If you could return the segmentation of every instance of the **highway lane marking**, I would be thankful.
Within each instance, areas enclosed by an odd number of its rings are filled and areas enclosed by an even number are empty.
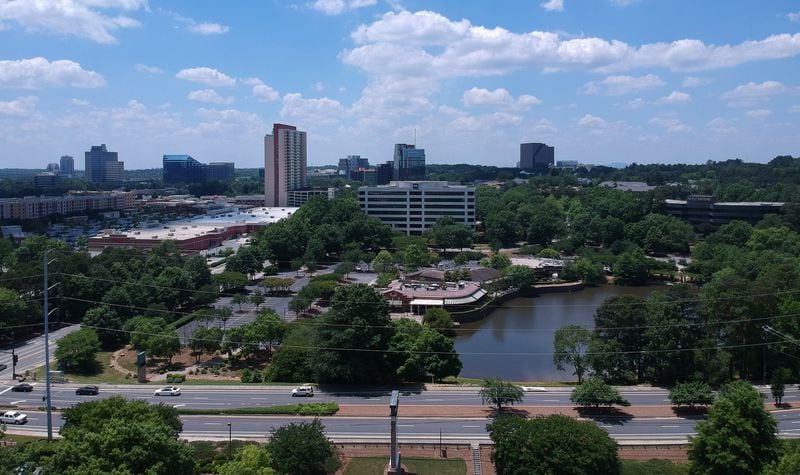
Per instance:
[[[199,400],[208,400],[211,398],[205,397],[192,397],[192,399]]]
[[[219,426],[224,425],[221,423],[211,422],[207,422],[203,424],[206,425]]]
[[[416,427],[412,424],[398,424],[398,427]]]
[[[177,404],[172,406],[174,408],[184,407],[187,405],[185,404]]]
[[[8,387],[8,388],[4,390],[1,393],[0,391],[0,395],[5,394],[7,392],[12,389],[12,387]]]
[[[796,424],[800,423],[800,421],[793,421],[790,423],[795,424]]]
[[[464,425],[461,427],[466,428],[479,428],[482,426],[478,425]]]
[[[20,400],[16,401],[13,401],[9,404],[14,405],[24,402],[28,401],[26,400]]]
[[[681,426],[677,425],[663,425],[660,427],[665,428],[678,428]]]
[[[545,400],[541,400],[541,402],[560,402],[560,400],[555,400],[547,399],[543,399]]]

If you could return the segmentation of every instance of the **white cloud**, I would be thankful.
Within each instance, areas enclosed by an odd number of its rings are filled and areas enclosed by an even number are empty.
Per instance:
[[[587,127],[598,128],[602,128],[608,125],[607,121],[599,117],[587,114],[578,120],[578,125]]]
[[[163,70],[155,66],[152,66],[139,63],[135,65],[135,69],[140,72],[147,74],[154,75],[162,74]]]
[[[26,97],[20,97],[11,101],[0,101],[0,117],[6,116],[9,117],[30,117],[35,111],[36,105],[38,101],[38,97],[34,96],[28,96]]]
[[[90,102],[86,100],[82,100],[74,98],[70,100],[70,104],[82,107],[90,105]]]
[[[230,27],[216,23],[200,23],[196,24],[192,24],[187,27],[188,31],[199,34],[204,35],[226,34],[229,30]]]
[[[216,87],[221,86],[231,86],[235,84],[236,80],[215,69],[206,67],[183,69],[176,74],[176,78],[182,79],[207,85]]]
[[[322,92],[325,88],[325,86],[323,82],[316,82],[314,86],[315,91],[320,92]]]
[[[656,67],[676,71],[712,70],[756,61],[792,57],[800,54],[800,33],[774,35],[760,40],[731,45],[707,45],[699,40],[683,39],[668,43],[653,43],[637,46],[618,41],[592,37],[566,38],[555,32],[534,31],[517,33],[499,27],[491,28],[472,24],[466,19],[454,21],[438,13],[430,11],[408,12],[387,12],[371,24],[362,24],[350,34],[357,47],[341,52],[340,57],[345,63],[357,66],[372,74],[396,74],[413,69],[437,78],[504,74],[517,69],[535,67],[545,70],[580,69],[607,72]]]
[[[635,99],[631,100],[626,103],[625,103],[624,107],[630,109],[637,109],[645,105],[646,101],[640,97]]]
[[[765,120],[774,114],[772,111],[767,109],[758,109],[756,110],[751,110],[746,112],[746,116],[757,120]]]
[[[800,113],[800,105],[795,105],[790,108],[790,112],[793,113]]]
[[[522,95],[515,99],[505,88],[499,88],[493,91],[481,88],[474,87],[463,92],[462,103],[467,106],[491,106],[505,108],[526,109],[531,106],[540,104],[541,100],[531,95]]]
[[[547,11],[558,11],[560,12],[564,10],[564,4],[563,0],[548,0],[548,1],[541,3],[540,6]]]
[[[674,118],[654,117],[649,121],[650,123],[664,128],[667,132],[678,133],[685,132],[689,132],[693,129],[687,125],[683,123],[679,120]]]
[[[665,82],[656,75],[652,74],[636,77],[623,75],[615,76],[610,76],[602,81],[591,81],[583,86],[582,91],[584,94],[595,95],[624,95],[664,86]]]
[[[789,21],[793,22],[797,22],[800,21],[800,12],[791,12],[786,15]]]
[[[99,74],[93,71],[83,69],[79,63],[69,60],[57,60],[51,62],[41,56],[27,59],[13,60],[0,60],[0,88],[37,89],[50,86],[62,86],[67,85],[82,88],[97,88],[105,85],[105,79]]]
[[[309,126],[320,125],[331,125],[339,122],[346,112],[344,108],[339,101],[325,97],[321,98],[305,98],[299,93],[288,93],[283,98],[283,106],[280,112],[281,116],[291,118]]]
[[[146,0],[19,0],[0,2],[0,22],[5,21],[16,23],[29,31],[82,37],[103,44],[117,43],[116,39],[111,32],[121,28],[135,28],[141,24],[136,20],[124,15],[103,13],[107,10],[135,11],[149,8]]]
[[[690,102],[692,97],[688,93],[676,91],[672,91],[669,95],[663,97],[654,102],[657,104],[674,104]]]
[[[738,132],[738,130],[735,126],[735,122],[721,117],[717,117],[706,123],[706,127],[712,134],[717,135],[730,135]]]
[[[204,89],[192,91],[186,96],[190,100],[218,104],[230,104],[234,102],[234,97],[224,97],[220,95],[213,89]]]
[[[684,79],[683,84],[682,82],[683,87],[696,87],[708,85],[712,82],[710,78],[697,77],[693,77],[689,76]]]
[[[725,92],[721,97],[724,99],[742,99],[765,98],[789,91],[787,87],[778,81],[765,81],[759,84],[751,81],[745,84],[741,85],[730,91]]]
[[[252,96],[262,102],[268,102],[277,100],[280,97],[278,92],[271,87],[263,83],[262,79],[254,78],[247,78],[241,81],[247,85],[252,86]]]
[[[375,5],[378,0],[351,0],[347,1],[343,0],[317,0],[313,3],[312,8],[327,15],[338,15],[343,13],[346,11],[350,11],[369,6]]]

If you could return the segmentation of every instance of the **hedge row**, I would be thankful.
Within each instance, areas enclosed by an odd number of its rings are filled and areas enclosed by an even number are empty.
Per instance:
[[[332,402],[328,403],[313,403],[276,406],[266,407],[248,407],[221,409],[207,409],[179,407],[177,410],[181,415],[308,415],[327,416],[336,414],[339,410],[339,406],[337,402]]]

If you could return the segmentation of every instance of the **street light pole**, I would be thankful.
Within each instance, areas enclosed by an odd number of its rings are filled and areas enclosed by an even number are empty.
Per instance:
[[[51,394],[50,354],[49,353],[49,301],[48,296],[49,292],[48,279],[48,254],[50,250],[44,250],[44,322],[45,366],[46,396],[45,396],[47,420],[47,438],[48,442],[52,442],[52,417]]]
[[[232,426],[230,422],[227,425],[229,429],[229,436],[228,457],[229,462],[232,458]]]

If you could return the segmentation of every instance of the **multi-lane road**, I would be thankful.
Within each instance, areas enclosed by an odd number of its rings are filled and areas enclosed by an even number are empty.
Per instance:
[[[154,386],[103,386],[98,396],[75,396],[76,385],[53,385],[52,404],[58,408],[67,407],[79,402],[116,395],[186,408],[225,408],[281,405],[305,401],[290,397],[290,388],[262,387],[203,387],[183,386],[181,395],[176,397],[153,396]],[[227,438],[229,422],[233,438],[264,438],[271,429],[303,418],[287,416],[183,416],[185,438]],[[438,440],[440,430],[444,441],[489,440],[485,427],[489,420],[482,417],[401,417],[399,424],[401,440],[414,441]],[[697,419],[672,417],[635,418],[603,417],[592,420],[618,440],[683,440],[694,432]],[[329,436],[337,441],[360,440],[380,441],[388,438],[388,417],[348,417],[337,416],[321,418]],[[481,399],[476,389],[461,388],[457,389],[408,390],[402,392],[401,405],[468,406],[481,405]],[[318,391],[310,402],[336,401],[342,404],[362,404],[388,406],[390,391]],[[44,392],[43,385],[37,384],[31,393],[12,392],[9,385],[0,387],[0,404],[34,408],[40,407]],[[543,391],[527,392],[522,405],[570,406],[568,389],[550,388]],[[624,395],[635,405],[666,405],[667,392],[659,389],[623,390]],[[781,434],[785,436],[800,436],[800,409],[775,412]],[[12,430],[42,433],[45,428],[45,415],[38,411],[27,411],[30,423]],[[800,396],[797,390],[790,390],[787,395],[789,401]],[[60,419],[56,414],[53,420],[55,428],[59,427]]]

